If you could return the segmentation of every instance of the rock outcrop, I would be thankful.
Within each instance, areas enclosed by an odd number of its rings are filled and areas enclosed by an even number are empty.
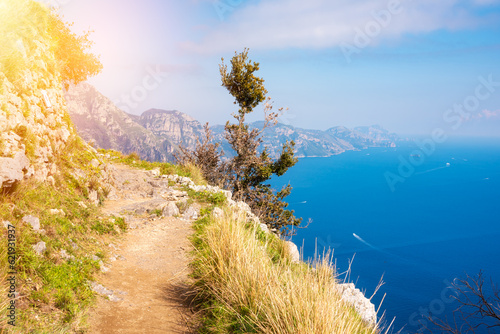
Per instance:
[[[203,128],[199,122],[190,116],[176,110],[169,110],[151,109],[138,116],[132,116],[136,121],[146,129],[151,131],[160,138],[166,138],[175,145],[183,145],[186,147],[194,148],[196,141],[203,133]]]
[[[58,76],[41,68],[34,67],[25,69],[15,85],[0,71],[0,188],[9,188],[20,180],[34,176],[37,180],[44,181],[50,176],[57,173],[57,167],[52,161],[55,154],[65,146],[68,140],[75,132],[67,112],[61,81]],[[49,47],[41,42],[36,44],[36,49],[32,51],[35,55],[43,53],[46,57],[50,57]]]
[[[354,307],[362,319],[367,323],[371,325],[375,326],[377,322],[377,314],[375,309],[375,305],[367,298],[364,295],[359,289],[357,289],[353,283],[345,283],[336,285],[338,289],[342,296],[342,300]]]

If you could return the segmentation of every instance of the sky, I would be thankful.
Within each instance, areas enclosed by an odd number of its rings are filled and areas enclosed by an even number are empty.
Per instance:
[[[224,124],[237,109],[230,94],[221,85],[219,67],[222,56],[227,63],[234,54],[249,48],[249,58],[261,64],[258,75],[262,77],[275,106],[288,108],[280,118],[280,122],[298,127],[323,130],[340,125],[349,127],[377,124],[401,135],[431,135],[438,128],[450,135],[500,136],[500,0],[241,0],[43,0],[59,9],[66,21],[74,22],[73,30],[78,33],[92,29],[93,52],[100,55],[104,67],[103,72],[88,81],[126,112],[138,115],[151,108],[183,111],[203,123]],[[263,110],[258,107],[249,120],[263,119]]]

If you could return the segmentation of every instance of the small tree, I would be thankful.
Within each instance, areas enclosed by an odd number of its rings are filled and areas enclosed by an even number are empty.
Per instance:
[[[277,123],[278,113],[272,111],[273,107],[270,98],[266,98],[267,91],[264,86],[264,80],[254,75],[259,69],[259,64],[248,59],[248,48],[241,53],[236,53],[231,60],[231,71],[224,63],[223,58],[220,69],[222,84],[235,99],[234,104],[240,105],[238,112],[232,115],[237,121],[234,125],[228,121],[225,126],[225,137],[232,148],[235,152],[235,156],[227,161],[221,161],[222,152],[218,150],[219,143],[212,143],[212,136],[207,123],[205,127],[205,135],[202,141],[198,141],[194,151],[181,147],[181,156],[176,156],[177,161],[184,163],[193,163],[200,167],[204,176],[209,183],[216,184],[232,191],[234,199],[243,200],[249,204],[255,214],[274,231],[288,235],[293,233],[292,227],[299,226],[302,221],[294,216],[294,211],[286,209],[288,205],[284,200],[290,193],[292,188],[289,184],[275,193],[268,182],[273,175],[281,176],[297,162],[293,152],[294,142],[286,142],[278,159],[273,162],[265,147],[259,154],[259,149],[263,141],[261,137],[264,129]],[[264,101],[265,122],[262,129],[251,129],[245,122],[246,115],[252,112],[254,108]]]
[[[86,80],[90,77],[97,75],[102,70],[103,66],[98,57],[89,51],[94,43],[89,38],[91,31],[87,31],[83,35],[79,36],[73,33],[70,28],[74,23],[65,23],[61,17],[52,11],[50,18],[49,30],[53,41],[53,48],[57,63],[57,67],[61,74],[64,86],[67,89],[70,83],[77,85],[77,84]]]
[[[294,216],[292,211],[286,210],[288,204],[282,200],[290,194],[291,189],[290,185],[284,187],[275,194],[268,183],[267,183],[273,175],[281,176],[297,162],[293,152],[294,142],[288,142],[283,146],[281,156],[274,162],[270,157],[266,148],[259,154],[258,150],[262,142],[261,135],[265,128],[277,123],[278,114],[272,111],[272,104],[270,98],[266,98],[267,91],[264,86],[264,80],[253,73],[259,70],[259,63],[253,62],[248,59],[248,48],[241,53],[236,53],[231,60],[231,71],[224,63],[224,58],[220,67],[222,84],[235,99],[234,104],[239,105],[239,111],[232,116],[236,119],[236,124],[232,124],[228,121],[225,126],[225,136],[236,154],[228,163],[228,175],[227,183],[236,198],[246,201],[257,215],[271,228],[290,235],[290,226],[298,226],[302,221]],[[265,123],[262,129],[249,129],[249,125],[245,123],[245,116],[252,112],[254,108],[265,101]]]

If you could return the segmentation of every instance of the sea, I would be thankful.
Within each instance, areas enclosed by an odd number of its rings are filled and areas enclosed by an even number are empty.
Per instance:
[[[355,283],[375,305],[386,326],[392,322],[392,333],[422,333],[433,326],[425,316],[451,320],[459,305],[452,297],[456,292],[449,287],[458,280],[483,272],[486,290],[489,294],[492,281],[500,286],[500,139],[456,138],[438,144],[428,137],[414,141],[400,142],[396,148],[371,148],[358,151],[351,151],[325,158],[303,158],[283,176],[271,182],[276,189],[290,182],[293,188],[291,195],[286,200],[297,216],[312,221],[307,228],[297,229],[292,239],[301,249],[304,260],[310,260],[329,249],[333,251],[333,259],[340,279]],[[495,333],[482,327],[475,333]]]

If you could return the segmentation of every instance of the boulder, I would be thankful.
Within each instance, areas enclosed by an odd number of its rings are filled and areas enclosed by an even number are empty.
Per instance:
[[[291,257],[291,261],[295,263],[298,263],[300,260],[300,254],[298,248],[293,242],[289,241],[285,241],[285,242],[288,247]]]
[[[20,151],[15,154],[14,158],[0,157],[0,188],[8,188],[12,186],[17,182],[21,181],[24,177],[24,172],[28,171],[30,163],[24,152]]]
[[[223,210],[221,208],[217,207],[215,207],[212,212],[213,216],[217,219],[222,218],[224,214]]]
[[[184,218],[188,219],[192,219],[194,220],[198,219],[201,207],[200,205],[195,203],[188,207],[184,214]]]
[[[162,212],[165,217],[177,216],[180,215],[179,209],[175,203],[175,202],[170,201],[163,205],[162,206]]]
[[[47,248],[45,242],[41,241],[35,245],[32,246],[35,252],[39,255],[43,255]]]
[[[29,215],[22,217],[22,221],[31,225],[34,231],[40,232],[40,222],[39,218]]]
[[[360,316],[367,324],[375,326],[377,322],[377,316],[375,308],[375,305],[371,303],[370,299],[366,298],[362,292],[358,289],[357,289],[353,283],[347,283],[343,284],[339,284],[336,286],[338,290],[342,296],[342,300],[351,305],[355,308],[357,312]]]

